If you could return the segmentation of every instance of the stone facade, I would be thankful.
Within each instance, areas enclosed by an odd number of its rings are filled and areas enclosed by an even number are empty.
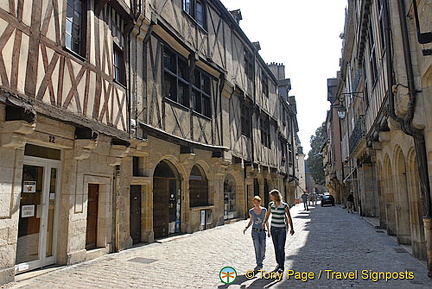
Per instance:
[[[432,39],[425,37],[430,34],[431,20],[428,14],[432,6],[432,1],[422,1],[418,3],[414,1],[357,1],[349,1],[346,18],[340,71],[338,75],[339,84],[335,89],[331,113],[342,109],[346,111],[346,117],[340,120],[341,126],[340,138],[342,169],[332,171],[344,175],[342,183],[345,196],[350,191],[354,192],[355,204],[362,216],[379,218],[381,227],[387,229],[387,233],[396,236],[399,243],[411,246],[413,255],[428,262],[429,272],[432,272],[431,229],[430,225],[431,211],[430,172],[431,106],[428,100],[431,94],[432,84],[431,80],[432,60],[430,54]],[[329,131],[334,130],[335,125],[330,118]]]

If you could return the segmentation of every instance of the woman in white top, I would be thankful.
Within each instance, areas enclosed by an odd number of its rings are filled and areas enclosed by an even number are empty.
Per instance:
[[[294,233],[293,224],[289,209],[289,205],[283,201],[282,194],[277,190],[275,189],[269,192],[271,201],[269,204],[269,207],[267,211],[264,223],[268,221],[270,214],[272,214],[271,228],[270,230],[275,250],[276,261],[278,265],[274,271],[280,272],[284,272],[285,252],[285,245],[286,241],[287,227],[286,220],[288,220],[291,235],[295,234]]]

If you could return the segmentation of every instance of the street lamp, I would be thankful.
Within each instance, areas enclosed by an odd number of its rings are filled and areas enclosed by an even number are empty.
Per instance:
[[[344,119],[346,116],[346,114],[347,110],[345,106],[341,105],[332,105],[331,108],[333,108],[337,109],[338,116],[340,119]]]
[[[338,108],[338,115],[340,119],[344,119],[346,115],[346,107],[342,106]]]
[[[363,98],[363,96],[355,95],[358,94],[363,94],[363,92],[347,92],[345,93],[340,93],[337,98],[341,104],[342,105],[333,105],[330,107],[338,109],[337,110],[338,116],[340,119],[344,119],[346,117],[347,109],[343,104],[344,104],[345,99],[345,95],[350,95],[354,97]]]

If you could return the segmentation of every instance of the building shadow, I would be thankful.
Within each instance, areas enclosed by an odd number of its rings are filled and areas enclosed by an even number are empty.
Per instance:
[[[338,206],[318,206],[306,212],[300,212],[292,217],[302,223],[302,228],[297,229],[295,233],[302,231],[304,240],[298,240],[299,235],[287,236],[285,274],[281,281],[275,283],[277,288],[353,288],[378,287],[385,286],[403,288],[412,288],[419,285],[428,286],[432,281],[428,280],[426,270],[420,266],[415,265],[416,261],[413,257],[397,253],[397,244],[389,241],[389,237],[384,234],[379,234],[375,228],[365,223],[358,214],[349,214],[343,209]],[[362,270],[370,270],[376,272],[405,272],[405,270],[414,270],[415,280],[379,280],[377,284],[371,280],[363,280],[362,275]],[[357,271],[357,275],[351,275],[355,278],[340,278],[332,272],[348,273]],[[245,287],[248,288],[267,288],[275,285],[268,283],[262,283],[263,287]],[[288,269],[292,274],[288,280],[287,275]]]
[[[237,289],[239,284],[241,286],[238,288],[244,289],[248,288],[254,289],[269,288],[275,284],[279,282],[278,281],[273,279],[267,279],[256,277],[252,278],[254,279],[248,279],[244,274],[242,275],[238,275],[236,279],[233,283],[221,285],[216,288],[221,289],[227,289],[234,285]]]

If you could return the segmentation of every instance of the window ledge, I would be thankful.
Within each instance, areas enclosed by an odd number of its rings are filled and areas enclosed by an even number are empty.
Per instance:
[[[164,101],[181,109],[188,111],[190,110],[189,108],[182,104],[165,96],[163,98]]]
[[[213,120],[212,119],[211,117],[207,116],[196,111],[192,110],[193,115],[195,115],[199,117],[203,118],[209,121]]]
[[[124,84],[114,78],[113,81],[115,83],[124,89],[128,89],[127,88],[126,84]]]
[[[88,60],[85,57],[77,53],[72,50],[71,50],[65,46],[63,48],[64,51],[68,52],[68,53],[82,62],[86,62]]]
[[[209,205],[205,206],[202,206],[190,207],[190,210],[193,211],[197,211],[210,209],[214,209],[215,207],[215,205]]]

